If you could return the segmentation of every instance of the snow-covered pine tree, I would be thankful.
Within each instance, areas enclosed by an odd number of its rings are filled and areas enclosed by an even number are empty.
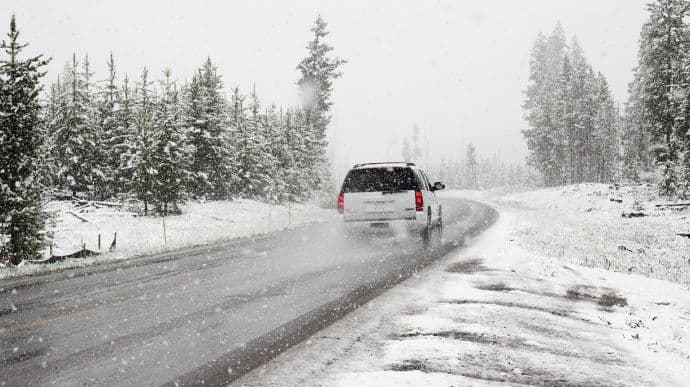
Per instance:
[[[312,194],[311,190],[316,187],[315,179],[313,174],[326,172],[321,172],[324,166],[314,164],[315,157],[313,153],[315,140],[314,142],[312,127],[309,123],[307,116],[307,112],[301,108],[297,108],[293,110],[291,131],[292,135],[290,149],[293,166],[291,173],[292,175],[292,201],[296,200],[300,201],[308,199]],[[326,177],[325,178],[321,181],[325,181]]]
[[[187,147],[183,131],[183,120],[181,107],[179,102],[177,86],[172,79],[171,70],[166,68],[163,73],[163,79],[160,83],[161,89],[161,95],[155,106],[153,121],[154,150],[152,154],[152,165],[156,172],[152,190],[152,198],[157,213],[163,216],[179,213],[178,204],[184,201],[186,184],[190,174],[188,169],[190,153]]]
[[[88,196],[91,184],[90,179],[91,175],[90,160],[94,148],[91,109],[89,97],[87,92],[83,73],[79,71],[79,63],[73,53],[72,62],[66,66],[65,83],[64,107],[58,123],[56,123],[54,144],[56,163],[59,167],[57,174],[58,183],[63,187],[71,191],[73,195],[83,194]]]
[[[678,183],[676,167],[679,159],[680,145],[678,134],[687,131],[688,121],[683,119],[682,109],[686,95],[681,91],[684,83],[683,64],[687,62],[690,49],[690,30],[687,21],[690,4],[687,0],[657,0],[648,4],[649,18],[642,27],[638,57],[637,75],[640,83],[640,103],[643,108],[644,125],[650,133],[651,151],[660,170],[661,178],[658,186],[660,193],[669,196],[676,195]]]
[[[194,197],[199,198],[203,197],[209,189],[208,177],[204,169],[203,158],[203,153],[199,150],[205,148],[205,140],[202,134],[200,126],[202,114],[202,110],[200,98],[201,91],[198,70],[192,77],[190,82],[184,85],[182,92],[182,104],[183,108],[184,130],[186,138],[186,142],[191,146],[192,151],[190,169],[191,176],[188,182],[187,192]]]
[[[541,100],[546,116],[544,140],[547,146],[547,169],[551,174],[550,178],[554,184],[562,184],[567,181],[568,172],[567,161],[567,140],[564,134],[571,129],[564,127],[566,123],[565,117],[566,113],[565,109],[568,104],[563,98],[569,98],[562,88],[567,87],[570,75],[568,73],[568,79],[564,79],[563,69],[571,65],[564,62],[568,59],[568,47],[565,32],[561,24],[557,22],[555,28],[546,40],[545,49],[546,70],[544,84],[545,88]]]
[[[201,99],[204,110],[203,127],[208,136],[209,151],[207,155],[207,167],[209,182],[211,186],[211,190],[207,196],[214,200],[226,199],[230,197],[231,188],[228,176],[232,176],[233,169],[232,144],[228,139],[230,134],[227,116],[227,111],[228,104],[224,94],[222,80],[210,58],[208,58],[201,70]]]
[[[227,102],[222,92],[223,85],[222,80],[210,58],[208,58],[204,64],[194,76],[185,93],[185,115],[189,142],[194,148],[190,170],[195,176],[192,192],[198,197],[204,197],[214,200],[226,199],[230,197],[231,189],[229,176],[233,173],[232,144],[229,140],[229,133],[227,111]]]
[[[284,166],[279,163],[279,158],[283,150],[280,135],[280,129],[281,123],[274,103],[265,110],[263,122],[263,137],[265,140],[265,149],[264,151],[265,157],[263,161],[267,172],[268,182],[262,193],[263,198],[270,203],[274,203],[280,201],[280,193],[284,191],[284,185],[282,179]]]
[[[239,88],[235,87],[232,92],[229,113],[231,130],[233,134],[234,152],[236,167],[236,181],[234,193],[241,197],[255,197],[256,193],[260,191],[259,185],[262,179],[260,175],[264,172],[257,169],[257,164],[261,162],[261,141],[258,137],[260,130],[258,97],[251,102],[253,106],[254,111],[257,115],[253,118],[253,112],[247,112],[247,107],[244,106],[245,96],[241,94]]]
[[[600,72],[596,74],[593,105],[596,109],[593,119],[593,130],[591,146],[594,154],[590,158],[592,167],[591,174],[591,181],[602,182],[610,182],[616,179],[618,173],[619,153],[619,113],[609,89],[608,83],[603,74]]]
[[[594,77],[592,68],[588,63],[576,39],[574,37],[568,50],[570,54],[563,60],[568,60],[570,68],[567,82],[564,87],[568,90],[563,96],[562,102],[567,106],[568,121],[563,128],[563,146],[568,157],[563,161],[563,167],[566,175],[561,184],[579,183],[586,181],[593,181],[592,174],[593,154],[595,153],[592,148],[593,124],[593,118],[595,114],[594,97]]]
[[[600,73],[595,74],[574,37],[569,49],[569,73],[567,81],[563,87],[566,91],[559,102],[566,106],[565,114],[567,118],[562,127],[565,151],[567,157],[563,166],[567,172],[567,178],[562,183],[601,182],[608,182],[615,178],[616,164],[618,160],[618,150],[617,111],[605,77]],[[564,66],[563,78],[566,71]]]
[[[304,189],[308,181],[308,174],[312,172],[308,168],[308,163],[307,154],[309,151],[302,135],[305,124],[304,113],[301,108],[288,108],[282,116],[280,133],[281,133],[283,151],[279,160],[282,166],[282,178],[284,185],[282,192],[282,200],[296,201],[306,199],[311,193]]]
[[[0,48],[4,54],[0,59],[0,140],[0,210],[0,259],[8,258],[12,264],[19,264],[22,260],[38,256],[45,242],[45,227],[46,215],[42,207],[42,196],[40,154],[43,142],[39,113],[40,109],[39,94],[41,90],[40,79],[45,73],[40,69],[48,63],[41,56],[22,58],[21,53],[26,44],[18,42],[19,32],[13,15],[7,36],[8,40],[0,42]]]
[[[133,169],[130,163],[134,156],[137,134],[135,124],[135,116],[137,93],[137,88],[130,85],[129,78],[126,73],[119,91],[116,95],[115,125],[114,132],[110,137],[107,145],[108,149],[110,166],[113,170],[113,184],[112,189],[116,195],[123,197],[129,193],[131,188],[133,176],[132,177]]]
[[[64,85],[59,75],[56,81],[50,85],[44,107],[41,111],[41,117],[44,141],[41,153],[44,160],[42,164],[45,168],[45,172],[42,176],[42,185],[48,189],[58,186],[57,181],[57,172],[58,168],[55,157],[54,133],[60,122],[60,117],[63,112],[64,102]]]
[[[87,143],[89,149],[84,161],[89,173],[87,178],[89,186],[88,197],[102,199],[108,196],[107,189],[107,177],[104,171],[104,167],[106,164],[105,142],[103,130],[101,126],[98,107],[98,100],[99,92],[96,85],[92,82],[93,72],[91,71],[89,59],[87,54],[82,62],[83,91],[85,99],[87,126],[88,132],[84,135],[89,137]]]
[[[113,55],[111,51],[107,64],[107,78],[101,82],[103,84],[98,93],[96,105],[97,111],[98,138],[96,142],[99,150],[97,164],[99,169],[103,174],[103,188],[98,190],[98,196],[104,198],[115,196],[118,190],[116,182],[119,166],[120,151],[119,141],[123,138],[118,132],[118,103],[120,99],[120,90],[116,83],[117,77],[115,64]]]
[[[549,38],[540,33],[531,51],[529,83],[526,92],[526,98],[523,104],[523,108],[529,128],[523,131],[530,154],[528,160],[543,176],[546,185],[555,185],[560,183],[562,179],[562,169],[560,156],[562,140],[561,136],[562,131],[557,129],[557,97],[566,48],[564,33],[559,23]]]
[[[678,196],[684,199],[690,199],[690,55],[686,51],[685,61],[682,67],[682,82],[679,88],[679,94],[682,90],[682,96],[675,95],[681,99],[680,106],[681,116],[676,118],[676,124],[674,130],[674,134],[679,143],[680,173],[678,187]],[[688,14],[690,14],[690,5],[687,6]]]
[[[343,74],[338,70],[346,61],[338,57],[331,57],[333,48],[324,41],[328,34],[326,21],[318,15],[312,28],[313,38],[307,45],[308,55],[298,63],[297,69],[300,73],[300,78],[297,82],[302,100],[302,106],[304,110],[304,128],[303,133],[310,149],[308,164],[311,170],[312,180],[308,186],[316,189],[323,188],[328,181],[330,176],[326,152],[327,146],[326,131],[331,118],[329,113],[332,106],[331,96],[333,89],[333,81]]]
[[[266,130],[267,123],[265,114],[262,114],[262,109],[261,102],[257,94],[255,85],[249,97],[248,113],[246,130],[249,138],[249,147],[245,149],[247,153],[241,165],[246,172],[239,175],[247,183],[246,188],[246,196],[257,198],[265,198],[265,193],[270,187],[271,179],[270,174],[274,166],[274,161],[268,141]]]
[[[280,121],[279,134],[280,142],[279,144],[280,150],[277,154],[277,161],[280,166],[280,174],[279,178],[281,185],[278,195],[280,202],[292,199],[299,191],[297,180],[296,154],[302,152],[295,130],[293,109],[289,108],[280,114]]]
[[[148,216],[149,206],[153,200],[154,181],[158,172],[155,168],[153,157],[155,149],[153,127],[153,117],[155,102],[155,97],[150,88],[152,83],[148,77],[148,71],[145,67],[141,74],[139,83],[137,85],[138,92],[134,107],[134,116],[135,138],[133,150],[131,157],[127,162],[127,166],[131,171],[132,180],[131,183],[131,193],[144,204],[143,213]]]
[[[577,102],[579,92],[578,81],[582,81],[577,63],[572,63],[571,57],[565,54],[562,61],[562,70],[558,75],[553,110],[553,123],[554,127],[550,132],[550,136],[553,141],[551,153],[557,169],[555,178],[558,183],[562,185],[577,179],[579,158],[578,154],[581,129],[577,121],[578,117]]]
[[[622,154],[622,178],[629,181],[640,182],[640,172],[650,172],[653,168],[653,163],[650,156],[650,135],[644,125],[644,110],[641,85],[641,74],[637,67],[634,70],[634,78],[628,86],[628,99],[624,106],[623,114],[621,118],[622,128],[621,138]]]

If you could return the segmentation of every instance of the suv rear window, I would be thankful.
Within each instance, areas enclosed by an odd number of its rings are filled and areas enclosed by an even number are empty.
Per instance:
[[[344,181],[342,188],[342,192],[385,192],[413,190],[417,189],[417,182],[411,169],[402,167],[391,167],[389,168],[377,168],[355,169],[349,172]]]

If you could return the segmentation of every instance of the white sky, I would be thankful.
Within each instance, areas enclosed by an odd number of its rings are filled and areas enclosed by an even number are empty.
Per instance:
[[[113,51],[120,71],[135,77],[144,65],[155,75],[169,65],[178,79],[185,80],[209,55],[217,65],[228,88],[236,85],[249,92],[253,81],[264,101],[288,106],[298,103],[295,66],[304,54],[313,18],[320,13],[327,19],[336,54],[349,60],[334,88],[333,148],[339,171],[355,162],[400,159],[400,140],[411,133],[414,122],[430,131],[431,159],[462,157],[467,142],[473,142],[483,156],[498,153],[503,160],[521,161],[527,153],[520,131],[525,127],[521,107],[528,74],[529,51],[539,31],[550,32],[559,19],[569,35],[576,34],[592,65],[607,76],[615,96],[622,104],[635,62],[640,28],[646,16],[643,0],[595,1],[513,0],[441,1],[194,1],[13,1],[11,6],[0,9],[0,19],[6,24],[14,11],[24,41],[30,42],[30,53],[43,52],[54,58],[47,78],[52,81],[72,54],[88,53],[99,78],[103,77],[108,52]]]

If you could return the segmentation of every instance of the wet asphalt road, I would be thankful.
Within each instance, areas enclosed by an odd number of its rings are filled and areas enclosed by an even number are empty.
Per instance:
[[[0,385],[91,385],[98,386],[227,384],[346,314],[353,309],[408,277],[415,271],[460,245],[466,237],[480,232],[495,220],[496,212],[485,205],[460,199],[442,199],[444,218],[444,244],[429,251],[413,239],[385,236],[353,240],[342,239],[338,223],[326,223],[252,239],[243,239],[199,248],[193,248],[111,264],[16,280],[0,281]]]

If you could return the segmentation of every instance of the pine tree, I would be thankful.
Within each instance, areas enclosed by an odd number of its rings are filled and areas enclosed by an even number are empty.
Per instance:
[[[253,197],[256,189],[255,185],[256,171],[255,167],[261,157],[259,145],[254,136],[252,125],[247,113],[247,109],[244,105],[245,98],[240,92],[239,87],[234,87],[232,94],[229,112],[231,130],[233,134],[233,139],[237,171],[236,175],[235,194],[241,197]]]
[[[230,179],[233,167],[232,150],[229,135],[227,112],[227,102],[222,92],[223,85],[220,75],[209,57],[202,67],[193,78],[186,91],[185,112],[187,122],[189,141],[194,148],[191,167],[190,168],[195,177],[195,183],[192,192],[199,197],[204,197],[215,200],[228,198],[231,192]]]
[[[628,99],[625,104],[622,119],[622,131],[621,138],[622,152],[623,178],[635,182],[640,182],[640,172],[647,172],[651,170],[653,166],[650,155],[650,136],[644,125],[644,111],[641,84],[641,75],[637,67],[634,71],[634,78],[628,86]]]
[[[202,112],[200,97],[201,92],[198,72],[192,75],[190,82],[183,87],[182,95],[183,115],[186,137],[186,141],[190,146],[192,151],[190,169],[191,174],[187,191],[193,196],[199,198],[204,196],[209,189],[208,177],[205,171],[203,163],[203,152],[205,140],[200,127]]]
[[[614,101],[609,90],[608,83],[602,73],[598,73],[595,80],[595,85],[593,106],[597,108],[594,116],[593,131],[591,147],[595,156],[590,158],[592,162],[592,180],[599,182],[609,182],[616,179],[618,170],[619,157],[619,113]]]
[[[276,105],[272,105],[265,110],[263,121],[263,128],[264,148],[263,153],[265,157],[262,162],[266,171],[267,183],[263,190],[262,195],[264,199],[270,203],[274,203],[280,201],[280,194],[284,189],[284,185],[282,181],[283,171],[283,167],[279,162],[279,158],[283,150],[280,135],[280,127],[281,125],[280,118],[277,113]]]
[[[98,196],[104,198],[116,195],[119,191],[116,183],[117,179],[118,170],[120,166],[120,156],[122,136],[118,130],[118,113],[120,97],[120,91],[116,83],[117,78],[114,58],[112,52],[107,62],[107,79],[102,82],[104,84],[98,93],[97,103],[98,147],[100,151],[98,157],[97,163],[103,174],[103,187],[101,188]]]
[[[133,169],[129,163],[134,157],[137,135],[135,119],[137,91],[135,87],[130,86],[129,77],[125,74],[119,93],[116,94],[115,127],[113,135],[109,137],[108,148],[110,155],[109,160],[114,171],[113,176],[113,190],[116,195],[123,196],[129,193],[133,177]]]
[[[269,197],[269,202],[273,203],[282,202],[286,199],[289,180],[288,179],[288,172],[290,163],[287,142],[287,134],[285,126],[285,122],[286,112],[281,108],[279,109],[274,106],[269,110],[268,119],[272,132],[272,138],[271,145],[274,158],[275,168],[272,177],[273,181]]]
[[[106,163],[106,156],[104,147],[105,143],[99,116],[97,96],[99,92],[92,81],[93,73],[91,70],[88,55],[85,55],[82,65],[83,91],[85,100],[86,132],[84,135],[87,139],[86,143],[87,147],[84,159],[88,173],[87,179],[88,183],[88,196],[92,198],[97,198],[101,199],[107,197],[107,178],[103,168]]]
[[[163,79],[161,83],[162,94],[156,105],[153,120],[154,149],[152,155],[152,165],[156,172],[152,189],[152,198],[156,207],[156,212],[163,216],[173,213],[179,213],[178,204],[184,200],[185,196],[184,186],[189,176],[188,166],[189,162],[189,150],[186,146],[183,130],[183,118],[178,96],[177,87],[173,81],[170,68],[163,71]]]
[[[90,102],[83,73],[79,71],[79,64],[74,54],[71,63],[68,64],[65,79],[66,84],[63,110],[60,116],[60,122],[56,125],[55,138],[55,152],[56,162],[59,166],[57,177],[59,184],[72,192],[73,196],[77,196],[78,193],[89,194],[91,185],[90,159],[94,148],[91,117]]]
[[[24,259],[37,257],[45,242],[45,227],[46,216],[42,207],[42,198],[40,152],[43,142],[40,127],[39,109],[40,78],[45,74],[40,69],[48,63],[41,55],[24,59],[19,56],[26,45],[18,41],[19,34],[14,16],[12,16],[7,41],[3,40],[0,45],[6,56],[0,60],[0,215],[0,257],[8,257],[12,264],[18,264]]]
[[[564,55],[562,63],[562,71],[558,75],[556,92],[554,101],[553,122],[554,127],[551,131],[551,137],[553,141],[550,155],[556,169],[554,179],[559,184],[566,184],[577,179],[581,174],[579,168],[580,160],[578,154],[582,131],[578,121],[579,113],[577,101],[579,89],[578,84],[582,79],[580,71],[581,67],[569,55]]]
[[[540,33],[531,51],[529,84],[526,93],[526,99],[523,105],[529,128],[523,131],[530,154],[528,159],[530,164],[534,165],[542,174],[546,185],[555,185],[561,181],[562,172],[557,150],[562,142],[560,134],[556,126],[557,117],[556,108],[558,81],[563,65],[565,43],[559,24],[552,36],[548,39]]]
[[[651,151],[661,171],[662,178],[659,184],[659,191],[663,194],[671,196],[676,194],[678,184],[676,167],[679,157],[680,148],[679,134],[687,132],[688,121],[683,118],[684,93],[683,64],[687,62],[687,54],[690,49],[690,30],[686,21],[690,5],[686,0],[658,0],[647,5],[649,18],[643,26],[640,40],[639,61],[637,69],[640,85],[639,99],[644,111],[644,126],[648,128],[650,135]]]
[[[333,89],[333,81],[343,74],[338,70],[346,61],[338,57],[331,57],[332,47],[325,42],[327,31],[327,24],[322,17],[318,16],[311,30],[315,36],[307,45],[308,55],[296,66],[301,76],[297,83],[303,100],[304,118],[305,123],[302,134],[310,149],[308,164],[312,178],[309,187],[323,188],[329,180],[329,170],[326,152],[327,146],[326,131],[331,118],[329,113],[332,106],[331,96]]]
[[[135,104],[134,125],[136,133],[133,150],[127,163],[127,167],[131,170],[132,181],[131,182],[131,193],[135,195],[144,205],[143,214],[148,216],[149,206],[153,200],[154,181],[158,172],[155,168],[153,157],[155,150],[153,126],[153,116],[155,103],[154,96],[150,88],[152,83],[148,77],[148,71],[145,67],[141,75]]]
[[[278,195],[280,201],[293,200],[305,191],[299,187],[299,170],[297,163],[301,155],[306,151],[303,147],[299,137],[297,133],[295,113],[293,109],[289,108],[280,117],[279,137],[281,140],[279,145],[280,151],[277,155],[277,161],[281,166],[279,179],[282,183]]]
[[[45,104],[42,110],[43,136],[44,138],[42,154],[44,159],[43,163],[45,170],[42,183],[45,187],[54,187],[58,186],[57,174],[58,168],[57,162],[55,156],[55,139],[54,134],[58,127],[63,108],[64,85],[59,76],[55,82],[51,84]]]
[[[282,192],[282,199],[292,201],[297,201],[307,199],[310,194],[305,188],[310,181],[309,156],[310,151],[303,135],[305,125],[305,115],[302,109],[296,108],[292,109],[287,109],[283,115],[282,119],[280,132],[283,139],[281,157],[278,161],[282,164],[284,188]]]
[[[272,156],[268,145],[265,130],[265,117],[262,113],[262,109],[260,100],[256,92],[256,88],[253,87],[248,108],[248,114],[246,130],[248,136],[249,142],[246,156],[242,164],[244,173],[240,174],[246,184],[246,196],[257,198],[263,197],[265,190],[269,189],[270,183],[270,171],[273,166]]]
[[[303,201],[309,198],[310,192],[309,188],[313,188],[317,187],[316,179],[313,175],[318,173],[322,177],[326,175],[321,166],[314,163],[315,158],[314,153],[314,141],[307,113],[304,109],[298,108],[293,111],[291,131],[293,136],[291,140],[291,156],[293,164],[293,169],[291,173],[293,186],[291,191],[293,200]],[[319,185],[327,178],[319,179]]]

